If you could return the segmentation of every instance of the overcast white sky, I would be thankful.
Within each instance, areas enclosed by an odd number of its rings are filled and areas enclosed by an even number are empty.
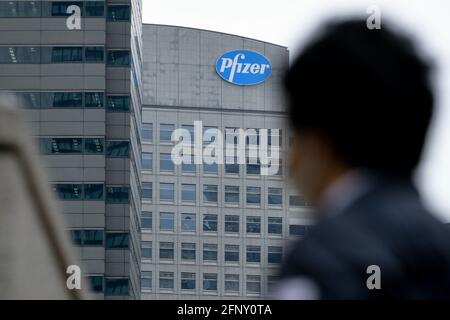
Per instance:
[[[314,28],[327,18],[354,15],[365,16],[368,5],[378,5],[382,12],[382,19],[393,21],[416,37],[418,43],[424,50],[425,54],[434,58],[438,67],[435,79],[438,99],[438,108],[423,166],[419,174],[419,184],[428,203],[446,220],[450,222],[450,36],[450,0],[388,0],[384,1],[348,0],[232,0],[225,1],[209,0],[143,0],[143,19],[145,23],[177,25],[225,32],[258,39],[287,46],[291,52],[291,56],[295,56]]]

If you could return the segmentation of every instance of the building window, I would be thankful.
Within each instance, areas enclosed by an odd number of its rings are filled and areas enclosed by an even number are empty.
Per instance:
[[[107,62],[108,66],[128,67],[131,63],[131,59],[130,52],[129,50],[108,50],[107,55]]]
[[[274,234],[281,235],[282,233],[282,218],[280,217],[268,217],[268,233],[270,234]]]
[[[181,187],[181,198],[182,202],[196,202],[196,185],[194,184],[182,184]]]
[[[142,212],[141,221],[141,227],[146,230],[152,230],[153,226],[153,219],[152,212]]]
[[[141,244],[141,257],[144,259],[152,259],[152,242],[150,241],[142,241]]]
[[[252,294],[260,294],[261,292],[261,277],[258,275],[247,275],[246,281],[247,293]]]
[[[42,154],[82,154],[82,146],[83,146],[81,138],[40,138],[40,150]]]
[[[225,281],[224,285],[225,287],[225,292],[230,293],[239,293],[239,287],[240,283],[239,278],[239,274],[225,274]]]
[[[172,183],[160,183],[160,201],[169,201],[173,202],[174,200],[174,184]]]
[[[109,249],[127,249],[129,246],[129,234],[127,233],[107,233],[106,236],[106,248]]]
[[[103,199],[104,185],[102,184],[85,184],[83,188],[84,188],[84,200],[91,200],[96,201],[101,200]]]
[[[82,184],[57,184],[52,186],[54,191],[57,195],[60,201],[61,200],[73,201],[76,200],[82,200]]]
[[[279,280],[279,276],[273,275],[268,275],[267,278],[267,283],[268,291],[271,292],[272,292],[275,286],[278,282]]]
[[[40,59],[41,49],[36,47],[0,47],[0,64],[40,64]]]
[[[108,8],[108,21],[113,22],[117,22],[130,21],[131,12],[130,5],[109,5]]]
[[[41,108],[41,100],[40,102],[41,93],[37,92],[13,92],[20,104],[26,109],[37,109]],[[2,3],[1,1],[0,4]],[[1,53],[1,48],[0,51]]]
[[[294,195],[290,195],[289,198],[289,204],[290,206],[299,207],[310,207],[311,205],[311,203],[307,202],[303,196]]]
[[[173,124],[160,124],[160,141],[163,142],[169,142],[173,141],[171,140],[172,132],[174,131],[175,127]]]
[[[108,296],[127,296],[129,295],[129,291],[128,284],[129,283],[128,279],[105,279],[105,295]]]
[[[42,93],[42,104],[44,107],[59,108],[82,108],[83,105],[82,100],[82,92],[55,92],[53,93]]]
[[[239,204],[240,198],[239,186],[225,186],[225,203],[228,204]]]
[[[195,243],[182,243],[181,246],[181,259],[184,260],[195,260],[196,258],[196,247]]]
[[[107,141],[106,146],[106,154],[108,157],[115,158],[127,158],[129,155],[129,145],[130,145],[129,141]]]
[[[225,166],[225,173],[228,174],[238,175],[239,173],[239,168],[240,166],[238,162],[238,158],[237,157],[229,158],[231,157],[226,157]]]
[[[217,174],[218,172],[218,167],[217,163],[210,164],[204,163],[203,164],[203,172],[209,174]]]
[[[105,6],[104,1],[86,1],[85,4],[85,16],[88,17],[103,17],[104,15],[104,8]]]
[[[206,232],[217,232],[217,229],[218,219],[217,215],[209,214],[205,214],[203,218],[203,231]]]
[[[73,244],[77,245],[78,246],[103,246],[103,230],[71,230],[70,233]]]
[[[52,50],[52,55],[51,62],[54,63],[75,62],[82,62],[83,60],[83,48],[81,47],[53,47]]]
[[[102,293],[103,291],[103,277],[101,276],[87,276],[87,281],[89,284],[91,290],[95,293]]]
[[[163,231],[173,231],[175,230],[175,226],[174,213],[162,212],[160,214],[160,230]]]
[[[174,258],[174,243],[172,242],[161,242],[160,245],[160,257],[158,257],[162,260],[173,260]]]
[[[151,171],[153,167],[153,154],[151,153],[143,152],[142,155],[142,169],[145,170],[149,170]]]
[[[208,291],[217,291],[217,274],[215,273],[204,273],[203,276],[203,290]]]
[[[239,223],[240,217],[236,215],[226,215],[225,218],[225,232],[228,233],[238,233],[239,231]]]
[[[260,205],[261,201],[261,188],[259,187],[247,187],[247,204],[254,205]]]
[[[247,175],[260,175],[261,171],[261,166],[259,160],[254,160],[247,159],[247,163],[246,168]]]
[[[84,153],[87,154],[103,154],[104,150],[104,140],[100,138],[88,138],[84,139]]]
[[[41,17],[41,3],[38,1],[0,1],[0,18],[23,17]]]
[[[195,156],[191,155],[189,164],[184,162],[186,161],[183,161],[181,165],[182,167],[182,172],[185,173],[195,173],[196,171],[196,165],[194,161],[194,157]]]
[[[195,290],[196,277],[196,273],[181,272],[181,289],[184,290]]]
[[[69,16],[71,15],[70,10],[68,14],[67,10],[71,5],[75,5],[79,7],[82,11],[83,9],[83,2],[75,1],[70,1],[60,2],[52,1],[51,4],[51,16],[58,17],[65,16]]]
[[[174,286],[174,273],[172,272],[164,272],[160,271],[159,276],[160,274],[159,281],[159,285],[160,289],[168,289],[173,290]]]
[[[104,62],[104,48],[102,47],[85,47],[85,61],[88,62]]]
[[[152,182],[143,182],[142,185],[142,199],[145,201],[151,201],[152,199],[153,190],[152,186]]]
[[[268,249],[268,263],[273,264],[280,264],[282,260],[282,247],[274,246],[269,246]]]
[[[181,229],[182,231],[195,232],[196,230],[196,216],[195,214],[187,213],[182,213],[181,216]]]
[[[106,202],[112,204],[125,204],[129,203],[129,187],[112,187],[108,186],[106,189]]]
[[[107,100],[107,107],[108,111],[126,112],[130,111],[130,97],[128,96],[108,96]]]
[[[225,245],[224,255],[225,261],[226,262],[239,262],[239,245]]]
[[[189,132],[190,138],[190,143],[193,143],[194,141],[195,134],[195,130],[193,125],[182,125],[182,129],[187,130]]]
[[[141,271],[141,289],[145,291],[147,290],[148,291],[152,289],[152,271]]]
[[[143,140],[148,141],[152,141],[153,139],[153,124],[151,123],[143,123],[142,126],[142,136]]]
[[[259,246],[247,246],[246,259],[247,263],[260,263],[261,261],[261,247]]]
[[[203,261],[206,262],[217,262],[218,254],[218,249],[217,244],[203,244]]]
[[[218,186],[216,185],[204,185],[203,188],[203,198],[205,203],[217,203],[218,199]]]
[[[293,236],[305,236],[307,232],[307,227],[303,225],[289,225],[289,234]]]
[[[172,161],[171,154],[161,153],[160,156],[160,171],[165,172],[174,172],[175,167],[174,166],[174,162]]]
[[[269,186],[268,191],[268,204],[271,205],[275,205],[280,206],[282,205],[282,201],[283,193],[282,188],[270,188]]]
[[[247,222],[246,227],[247,233],[256,234],[260,234],[261,232],[261,217],[250,216],[246,218]]]

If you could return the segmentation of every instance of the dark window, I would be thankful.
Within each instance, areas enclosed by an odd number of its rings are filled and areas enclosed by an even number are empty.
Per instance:
[[[118,204],[125,204],[129,202],[129,188],[127,187],[107,187],[106,190],[106,201],[107,203]]]
[[[61,200],[67,200],[71,201],[76,200],[82,200],[82,184],[57,184],[53,186],[54,193],[55,192],[56,193],[60,201]]]
[[[41,52],[40,48],[32,47],[0,47],[0,63],[5,64],[29,64],[40,63],[40,52]]]
[[[109,111],[118,111],[122,112],[131,110],[130,109],[130,97],[128,96],[108,96],[108,101],[107,106]]]
[[[268,263],[275,264],[280,264],[282,260],[282,247],[269,246],[268,249]]]
[[[85,184],[84,187],[84,199],[87,200],[102,200],[103,198],[103,193],[104,185],[102,184]]]
[[[102,246],[103,244],[103,231],[101,230],[84,230],[83,233],[83,245],[88,246]]]
[[[145,170],[152,170],[153,168],[153,154],[151,153],[143,152],[142,155],[142,169]]]
[[[295,236],[302,236],[306,235],[307,231],[307,227],[303,225],[290,225],[289,228],[289,234]]]
[[[246,261],[249,263],[260,263],[261,259],[261,247],[259,246],[247,246]]]
[[[110,5],[112,6],[108,6],[108,21],[130,21],[131,10],[129,5]]]
[[[203,218],[203,231],[208,232],[217,232],[217,223],[218,219],[217,215],[209,214],[205,214]]]
[[[283,200],[282,202],[283,195],[282,188],[268,188],[268,204],[271,205],[282,205]]]
[[[128,248],[129,238],[129,237],[128,233],[109,233],[107,234],[106,235],[106,248],[109,249],[124,249]]]
[[[239,216],[231,215],[226,215],[225,218],[225,232],[230,233],[238,233],[239,231],[239,220],[240,220]]]
[[[109,157],[128,157],[129,155],[129,142],[127,141],[107,141],[106,148],[106,155]]]
[[[255,204],[260,205],[261,201],[261,191],[260,187],[247,187],[247,204]]]
[[[203,276],[203,290],[208,291],[217,291],[217,278],[218,278],[217,274],[213,273],[204,273]]]
[[[80,7],[82,13],[83,9],[83,2],[79,1],[79,2],[70,1],[72,2],[61,2],[53,1],[51,4],[51,16],[68,16],[72,15],[72,11],[69,12],[71,13],[67,13],[67,8],[72,5],[76,5],[76,6]]]
[[[217,244],[204,244],[203,247],[203,261],[216,262],[218,257],[217,250],[218,252]]]
[[[107,64],[110,66],[130,66],[131,62],[130,50],[109,50],[107,54]]]
[[[271,234],[282,234],[282,217],[268,217],[268,233]]]
[[[129,294],[128,283],[128,279],[105,279],[105,295],[110,296],[115,296],[119,295],[122,296],[126,296]]]
[[[96,293],[100,293],[103,292],[103,277],[101,276],[88,276],[87,279],[88,284],[89,282],[90,288],[91,290]]]
[[[251,217],[247,217],[247,225],[246,227],[247,233],[261,234],[261,217],[253,217],[249,216]]]
[[[152,212],[142,212],[141,221],[141,225],[142,229],[151,230],[153,226]]]
[[[84,141],[84,152],[87,154],[103,154],[104,150],[104,140],[101,138],[85,138]]]
[[[196,247],[195,243],[182,243],[181,246],[181,259],[184,260],[195,260],[196,258]]]
[[[53,47],[52,50],[52,60],[50,60],[54,63],[69,62],[81,62],[83,61],[82,56],[83,47]]]
[[[70,236],[73,244],[77,246],[81,246],[83,243],[83,231],[81,230],[71,230],[70,232]]]
[[[85,4],[85,16],[88,17],[103,17],[104,15],[104,10],[105,6],[104,1],[86,1]]]
[[[102,47],[86,47],[85,50],[85,61],[88,62],[103,62],[104,60],[104,48]]]
[[[170,242],[160,242],[160,259],[165,260],[173,260],[174,258],[174,243]]]
[[[19,17],[40,17],[41,13],[41,1],[0,1],[0,18]]]
[[[152,200],[152,195],[153,191],[152,186],[152,182],[143,182],[142,185],[142,199],[145,200]]]
[[[82,138],[40,138],[40,150],[42,154],[82,154]]]
[[[85,107],[88,108],[103,108],[104,106],[104,93],[100,92],[87,92],[89,93],[85,93]]]
[[[181,289],[184,290],[191,290],[195,289],[196,275],[197,274],[193,273],[181,272]]]
[[[141,244],[141,257],[145,259],[152,259],[152,242],[150,241],[142,241]]]
[[[250,159],[247,163],[246,170],[248,175],[259,175],[261,172],[261,166],[259,162],[260,161],[250,161]],[[255,162],[257,163],[254,163]]]
[[[224,255],[225,259],[225,262],[239,262],[239,245],[225,245]]]
[[[41,94],[41,107],[44,108],[82,108],[82,92],[46,92]]]

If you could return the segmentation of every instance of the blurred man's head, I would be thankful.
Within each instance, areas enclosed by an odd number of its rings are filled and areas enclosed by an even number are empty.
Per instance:
[[[380,30],[368,30],[364,20],[356,20],[329,25],[324,31],[307,46],[293,64],[285,79],[285,85],[288,93],[290,117],[295,134],[293,151],[291,159],[291,173],[306,197],[313,201],[317,201],[324,189],[338,177],[352,168],[364,168],[380,174],[402,177],[410,177],[419,160],[433,109],[433,96],[429,81],[429,68],[418,56],[409,40],[395,33],[384,25]]]

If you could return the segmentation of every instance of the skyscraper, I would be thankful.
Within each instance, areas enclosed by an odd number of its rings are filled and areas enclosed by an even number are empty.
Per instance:
[[[101,1],[2,1],[0,3],[0,91],[17,94],[25,110],[30,128],[48,171],[51,184],[59,200],[59,205],[67,224],[67,228],[82,260],[82,274],[88,278],[97,298],[116,299],[140,299],[140,247],[139,242],[141,202],[140,178],[141,138],[141,28],[141,0]]]
[[[143,25],[143,111],[142,196],[142,299],[253,298],[265,297],[271,284],[276,278],[279,265],[289,240],[305,234],[311,222],[309,209],[306,203],[292,191],[287,184],[285,156],[289,151],[289,128],[285,125],[286,111],[281,92],[281,79],[283,71],[288,67],[289,53],[285,47],[248,38],[211,31],[160,25]],[[260,142],[258,137],[261,129],[269,129],[271,139],[280,139],[281,167],[277,174],[263,176],[260,163],[230,164],[174,164],[171,154],[175,144],[171,139],[173,131],[180,128],[194,134],[196,121],[202,121],[203,132],[214,129],[226,134],[237,128],[254,129],[252,137],[247,137],[246,152],[251,148],[253,138],[257,146]],[[256,85],[238,85],[226,80],[216,68],[216,63],[225,53],[232,55],[235,50],[246,50],[246,55],[264,56],[270,63],[270,76]],[[263,73],[261,66],[237,65],[233,72]],[[206,134],[201,140],[206,145],[214,140]],[[226,60],[230,68],[234,59]]]

